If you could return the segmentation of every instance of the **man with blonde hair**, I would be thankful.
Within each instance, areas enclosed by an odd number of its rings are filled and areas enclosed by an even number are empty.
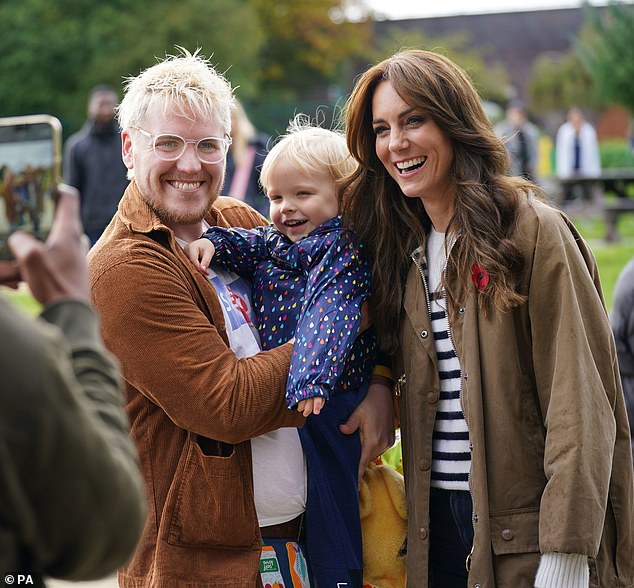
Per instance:
[[[226,153],[230,143],[232,92],[226,80],[202,56],[182,50],[182,55],[165,59],[128,81],[119,110],[123,158],[132,180],[122,199],[117,214],[89,256],[93,301],[102,314],[104,339],[122,363],[127,389],[127,406],[150,501],[150,510],[139,547],[128,566],[120,572],[119,583],[123,588],[217,586],[244,588],[260,586],[259,561],[272,559],[270,553],[261,553],[261,513],[275,497],[274,517],[269,517],[265,533],[299,543],[305,506],[305,465],[296,427],[303,425],[304,417],[285,408],[284,396],[292,349],[291,342],[261,353],[253,322],[249,286],[239,276],[212,267],[209,276],[199,274],[182,249],[210,226],[251,228],[265,223],[265,218],[242,202],[219,196],[224,181]],[[365,461],[384,449],[391,441],[390,398],[383,388],[377,388],[343,426],[348,432],[363,427]]]

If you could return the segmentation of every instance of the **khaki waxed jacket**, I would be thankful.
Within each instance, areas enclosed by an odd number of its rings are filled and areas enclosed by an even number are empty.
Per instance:
[[[118,575],[122,588],[194,588],[211,587],[252,588],[260,584],[259,572],[260,536],[253,496],[250,439],[283,426],[300,426],[305,421],[298,413],[285,409],[284,395],[292,348],[290,343],[250,358],[238,359],[229,347],[222,310],[213,286],[192,266],[173,234],[148,207],[133,180],[123,196],[117,214],[89,255],[93,301],[101,313],[104,340],[121,362],[127,389],[127,407],[151,506],[141,541],[130,564]],[[207,219],[211,225],[253,227],[266,222],[259,214],[237,200],[218,197]]]
[[[592,254],[563,214],[538,201],[523,202],[514,237],[526,261],[519,290],[528,297],[526,303],[510,312],[496,312],[488,319],[478,308],[475,284],[463,300],[448,308],[451,334],[461,365],[461,399],[470,434],[472,453],[470,485],[474,506],[473,520],[475,535],[468,586],[475,588],[532,588],[541,552],[583,553],[590,557],[591,587],[622,588],[634,586],[634,493],[628,425],[612,336],[600,292],[597,269]],[[435,350],[424,283],[416,262],[408,274],[400,334],[402,347],[396,362],[406,381],[399,401],[409,515],[408,552],[408,587],[427,587],[430,530],[428,511],[433,429],[440,388]],[[420,259],[426,250],[424,245],[412,257]],[[456,277],[449,275],[449,288]]]

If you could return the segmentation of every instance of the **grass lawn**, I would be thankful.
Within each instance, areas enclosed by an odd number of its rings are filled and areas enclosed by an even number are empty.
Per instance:
[[[31,295],[26,288],[17,291],[6,288],[2,288],[0,294],[6,297],[11,302],[31,316],[35,316],[40,312],[41,306]]]
[[[597,261],[606,304],[609,310],[612,305],[614,285],[620,272],[629,260],[634,257],[634,214],[624,214],[619,219],[618,230],[621,240],[617,243],[606,244],[603,240],[605,226],[603,220],[599,218],[587,219],[581,219],[573,218],[574,222],[584,237],[590,244]]]
[[[620,216],[618,230],[621,240],[617,243],[606,244],[603,240],[605,226],[602,218],[573,218],[576,225],[584,237],[589,242],[596,257],[599,268],[604,295],[609,310],[612,304],[614,285],[620,272],[625,265],[634,255],[634,214],[626,214]],[[17,306],[32,316],[36,315],[40,310],[40,306],[26,290],[15,291],[3,288],[2,292]]]

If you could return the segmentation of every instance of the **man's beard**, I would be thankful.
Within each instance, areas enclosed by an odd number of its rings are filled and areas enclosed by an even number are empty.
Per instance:
[[[217,198],[219,194],[214,194],[208,201],[207,205],[202,205],[196,210],[192,210],[184,213],[166,209],[159,204],[153,201],[148,202],[149,206],[164,224],[168,226],[193,224],[201,222],[206,215]]]

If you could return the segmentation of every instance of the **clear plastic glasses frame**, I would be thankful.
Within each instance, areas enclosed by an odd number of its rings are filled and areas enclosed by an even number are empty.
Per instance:
[[[139,127],[133,126],[132,128],[138,131],[145,136],[151,141],[154,153],[160,159],[166,161],[174,161],[180,158],[184,153],[188,144],[194,144],[197,156],[201,162],[211,164],[218,163],[224,159],[232,142],[231,138],[227,137],[205,137],[198,140],[191,140],[185,139],[175,134],[159,134],[155,135]]]

